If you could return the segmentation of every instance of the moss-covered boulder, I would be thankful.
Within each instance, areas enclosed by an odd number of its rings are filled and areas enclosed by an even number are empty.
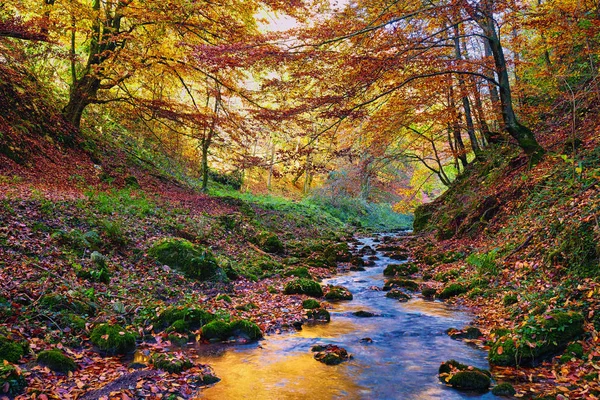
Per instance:
[[[347,262],[352,259],[352,255],[350,252],[348,243],[334,243],[336,244],[331,244],[326,247],[324,251],[324,255],[328,260],[336,262]]]
[[[385,276],[408,276],[416,273],[420,270],[417,265],[413,263],[406,263],[402,264],[390,264],[384,269],[383,274]]]
[[[417,282],[411,280],[396,278],[386,280],[383,287],[383,291],[388,291],[394,288],[404,288],[408,290],[414,291],[418,290],[419,286]]]
[[[157,241],[148,249],[148,254],[159,262],[180,270],[188,277],[202,281],[210,279],[219,275],[220,269],[217,260],[209,249],[197,246],[184,239],[178,238],[168,238]]]
[[[246,320],[237,320],[230,323],[222,320],[215,320],[202,327],[202,338],[209,340],[216,340],[225,341],[232,337],[241,337],[250,340],[257,340],[263,337],[263,334],[259,327],[254,322]]]
[[[322,308],[318,308],[316,309],[308,310],[306,316],[308,319],[317,322],[329,322],[331,318],[330,314],[326,309]]]
[[[327,365],[336,365],[340,364],[345,361],[349,360],[351,357],[345,349],[341,347],[334,345],[329,344],[327,345],[316,345],[311,348],[311,351],[315,353],[314,358],[318,361],[323,363]]]
[[[257,239],[259,247],[264,251],[268,253],[274,253],[272,254],[282,253],[284,250],[284,245],[283,243],[276,234],[268,232],[264,232],[259,235]]]
[[[307,299],[303,301],[302,306],[305,309],[314,309],[322,307],[318,300],[312,299]]]
[[[438,294],[438,298],[441,299],[448,299],[468,292],[468,288],[466,286],[456,283],[454,283],[447,286]]]
[[[62,351],[58,350],[47,350],[39,353],[37,357],[37,362],[42,365],[47,367],[51,370],[55,372],[66,373],[74,371],[77,369],[76,363],[69,357],[65,355]]]
[[[65,311],[80,315],[87,315],[91,316],[95,314],[96,310],[96,306],[83,301],[63,295],[55,294],[48,294],[41,297],[39,301],[39,309],[57,312]]]
[[[580,359],[583,357],[584,353],[583,346],[579,343],[572,343],[567,346],[567,347],[564,352],[564,354],[560,357],[560,361],[561,363],[565,363],[573,359]]]
[[[408,301],[411,297],[407,294],[402,291],[402,290],[394,288],[395,289],[392,289],[386,293],[386,297],[389,298],[396,299],[402,302]]]
[[[129,332],[121,326],[106,323],[96,326],[92,331],[90,337],[91,342],[100,350],[108,354],[126,354],[134,351],[136,346],[136,340],[135,335]]]
[[[201,386],[210,385],[219,382],[221,379],[214,375],[210,373],[206,373],[204,374],[200,374],[200,375],[196,377],[195,382],[196,384]]]
[[[154,320],[154,325],[157,329],[161,330],[165,328],[170,327],[177,323],[177,327],[172,330],[182,333],[198,329],[214,319],[214,315],[203,309],[184,306],[178,307],[170,307],[162,311]],[[184,325],[188,329],[184,331],[181,331]]]
[[[492,394],[496,396],[501,396],[510,397],[515,395],[516,394],[516,390],[514,388],[510,383],[505,382],[503,383],[498,384],[492,388]]]
[[[26,381],[20,370],[9,364],[4,364],[0,363],[0,394],[2,395],[15,396],[22,393],[27,385]]]
[[[470,326],[460,330],[452,328],[449,329],[445,332],[453,339],[458,339],[456,340],[465,339],[477,339],[483,336],[483,335],[479,328]]]
[[[422,296],[428,299],[433,299],[436,295],[438,290],[432,287],[423,287],[423,288],[421,292]]]
[[[297,267],[285,271],[283,275],[287,277],[294,276],[292,277],[301,278],[312,279],[312,277],[307,267]]]
[[[3,336],[0,336],[0,362],[5,361],[12,363],[16,363],[25,355],[27,348],[22,344],[12,340]]]
[[[555,311],[548,314],[534,317],[526,324],[513,331],[501,331],[495,334],[495,340],[490,347],[488,357],[491,364],[503,366],[526,366],[535,364],[562,351],[568,343],[579,338],[583,333],[584,318],[580,313]]]
[[[360,311],[353,312],[353,315],[360,318],[368,318],[376,316],[374,313],[362,310],[358,310]]]
[[[326,299],[331,301],[344,300],[352,300],[353,296],[351,292],[346,288],[342,286],[328,286],[327,289],[328,289],[325,295]]]
[[[161,353],[157,353],[152,356],[151,359],[152,364],[158,369],[171,373],[180,373],[194,366],[193,362],[181,354]]]
[[[471,391],[486,391],[489,387],[491,383],[491,375],[489,371],[466,365],[454,360],[450,360],[441,364],[438,371],[440,380],[457,389]]]
[[[323,296],[323,290],[320,284],[313,280],[302,278],[298,278],[289,282],[285,285],[284,292],[286,294],[303,294],[314,297],[319,297]]]

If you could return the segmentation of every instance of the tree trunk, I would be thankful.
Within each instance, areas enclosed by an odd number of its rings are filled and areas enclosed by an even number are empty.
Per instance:
[[[208,189],[209,168],[208,163],[208,154],[210,143],[209,139],[205,138],[202,142],[201,147],[202,151],[201,158],[201,162],[202,184],[202,191],[207,193]],[[210,132],[208,136],[211,136]]]
[[[456,105],[454,99],[454,93],[452,81],[449,86],[449,104],[452,115],[452,122],[453,134],[455,143],[455,147],[457,156],[460,160],[463,168],[466,168],[468,164],[465,147],[462,139],[460,129],[459,118],[458,114],[456,110]]]
[[[499,92],[501,107],[502,118],[507,132],[516,140],[525,153],[529,156],[532,163],[535,163],[541,159],[545,153],[544,149],[540,146],[531,130],[519,122],[516,117],[513,106],[512,97],[507,65],[500,39],[496,30],[492,13],[491,0],[485,1],[486,9],[484,14],[474,13],[473,17],[483,31],[488,40],[495,64],[496,72],[498,76]],[[467,9],[473,11],[472,7]]]

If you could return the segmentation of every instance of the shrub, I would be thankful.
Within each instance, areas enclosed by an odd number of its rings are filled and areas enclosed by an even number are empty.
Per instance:
[[[187,277],[203,281],[214,277],[220,269],[216,259],[209,249],[197,247],[185,239],[175,238],[167,238],[154,243],[147,253],[158,261],[171,267],[180,269]]]
[[[323,291],[321,286],[318,282],[311,280],[302,278],[298,278],[289,282],[285,285],[284,292],[286,294],[303,294],[308,295],[314,297],[319,297],[323,296]]]
[[[102,351],[111,354],[125,354],[133,351],[136,346],[135,336],[131,333],[127,332],[124,328],[119,325],[104,324],[100,324],[93,329],[90,336],[91,342]]]
[[[466,262],[476,268],[477,272],[481,275],[498,276],[498,266],[496,261],[498,250],[495,249],[489,252],[480,254],[472,253],[466,258]]]
[[[37,362],[42,365],[47,366],[51,370],[57,372],[66,373],[71,371],[75,371],[77,367],[76,363],[69,357],[59,350],[47,350],[39,353],[37,357]]]

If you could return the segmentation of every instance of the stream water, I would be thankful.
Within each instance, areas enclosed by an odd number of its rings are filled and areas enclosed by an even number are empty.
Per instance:
[[[440,383],[436,373],[441,362],[452,359],[481,368],[488,368],[485,352],[449,338],[444,332],[450,327],[463,328],[473,317],[465,312],[451,308],[442,302],[425,300],[415,294],[412,299],[404,303],[385,297],[385,292],[372,290],[373,286],[383,287],[384,279],[382,273],[388,263],[399,263],[378,253],[379,259],[374,266],[362,271],[350,272],[328,280],[323,283],[346,286],[353,294],[354,300],[334,303],[329,324],[306,325],[299,333],[270,336],[258,343],[233,346],[212,345],[203,347],[198,361],[211,365],[222,381],[200,393],[198,398],[218,400],[239,399],[441,399],[494,398],[491,394],[478,394],[459,392]],[[347,349],[353,356],[351,360],[336,366],[328,366],[314,360],[310,347],[317,343],[338,345]],[[371,311],[379,316],[369,318],[358,318],[351,313],[359,310]],[[363,238],[359,247],[369,245],[375,249],[374,238]],[[360,341],[364,338],[371,338],[372,342]]]

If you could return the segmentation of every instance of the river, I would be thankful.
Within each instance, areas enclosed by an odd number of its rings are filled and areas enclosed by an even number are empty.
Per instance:
[[[346,286],[353,294],[354,300],[332,303],[331,320],[328,324],[306,325],[297,333],[268,336],[265,340],[252,344],[231,346],[221,345],[200,346],[198,361],[211,365],[222,381],[202,391],[197,398],[214,400],[245,399],[440,399],[494,398],[494,395],[461,392],[441,384],[437,376],[438,366],[444,361],[452,359],[481,368],[488,368],[486,352],[449,338],[445,332],[448,328],[463,328],[472,318],[471,314],[451,307],[442,302],[426,300],[416,293],[410,301],[404,303],[385,297],[385,292],[373,290],[373,286],[382,287],[384,282],[383,270],[388,263],[399,263],[378,253],[379,259],[375,265],[364,270],[346,273],[327,280],[322,283]],[[311,346],[331,343],[345,348],[354,356],[351,360],[336,366],[328,366],[315,360],[310,350]],[[378,315],[370,318],[358,318],[352,313],[359,310],[369,311]],[[358,247],[369,245],[375,249],[374,238],[362,238]],[[373,342],[361,340],[369,337]]]

